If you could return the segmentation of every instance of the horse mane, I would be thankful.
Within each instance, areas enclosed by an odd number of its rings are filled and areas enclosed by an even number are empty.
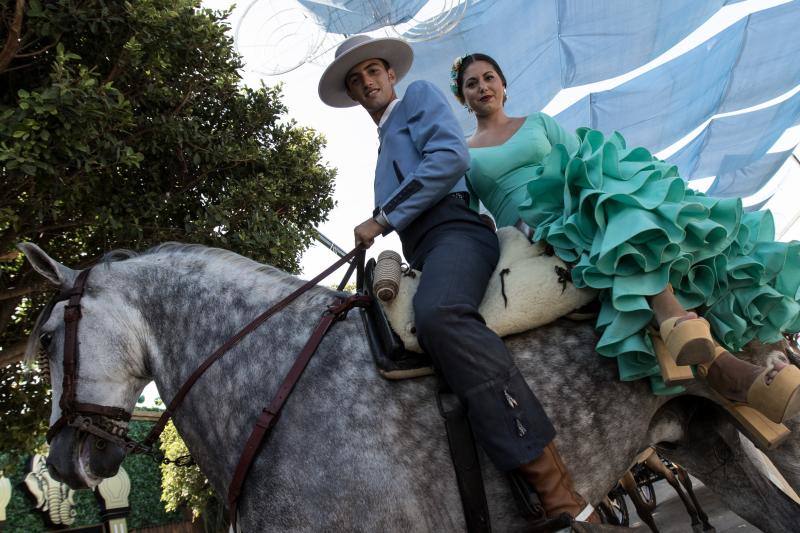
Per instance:
[[[133,257],[166,254],[181,256],[202,258],[210,262],[222,263],[220,266],[227,266],[236,267],[248,272],[264,272],[284,279],[288,275],[276,267],[258,262],[229,250],[197,244],[174,242],[167,242],[153,246],[140,254],[131,251],[122,249],[109,252],[104,258],[108,257],[112,261],[119,257],[123,260]]]
[[[293,279],[290,275],[273,266],[260,263],[231,251],[199,244],[175,242],[166,242],[151,247],[141,252],[123,248],[112,250],[106,253],[95,264],[109,267],[113,263],[162,254],[188,258],[201,258],[210,263],[216,263],[220,266],[239,268],[244,272],[256,272],[265,273],[283,282],[288,282]],[[36,361],[40,348],[39,340],[41,327],[46,323],[50,316],[58,295],[55,295],[46,305],[38,317],[30,333],[23,358],[23,364],[30,365]]]

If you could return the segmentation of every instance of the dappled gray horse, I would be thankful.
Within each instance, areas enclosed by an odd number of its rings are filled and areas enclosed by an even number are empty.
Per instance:
[[[244,531],[464,531],[465,523],[442,421],[434,401],[436,380],[429,378],[398,382],[384,381],[376,372],[360,319],[354,311],[327,335],[287,404],[277,426],[254,463],[239,504],[239,527]],[[506,339],[512,354],[559,430],[558,445],[582,492],[589,501],[598,501],[628,469],[637,453],[653,442],[668,457],[684,465],[740,515],[767,532],[795,531],[800,520],[800,506],[775,488],[754,458],[757,452],[697,385],[680,397],[655,397],[645,381],[622,383],[617,378],[615,362],[594,354],[596,338],[592,325],[562,321]],[[206,356],[266,308],[302,284],[297,278],[226,251],[194,245],[166,244],[139,255],[117,253],[113,260],[94,268],[88,280],[79,332],[78,401],[132,409],[146,382],[154,379],[162,399],[170,400],[186,378]],[[173,419],[196,461],[219,495],[224,495],[252,423],[269,400],[324,310],[338,293],[318,286],[257,329],[212,366],[196,384]],[[114,444],[99,450],[85,434],[65,427],[52,440],[48,463],[54,476],[76,487],[92,486],[115,471],[123,456]],[[518,513],[505,478],[483,460],[493,529],[502,532],[525,530],[526,522]],[[64,322],[62,301],[31,337],[49,342],[53,390],[52,422],[59,418]],[[768,455],[795,490],[800,490],[800,424],[795,419],[790,440]],[[56,262],[32,244],[21,247],[36,270],[59,287],[71,287],[78,273]],[[760,361],[780,356],[763,349],[752,356]]]

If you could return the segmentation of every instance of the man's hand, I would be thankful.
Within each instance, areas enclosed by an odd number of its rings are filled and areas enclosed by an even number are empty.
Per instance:
[[[381,235],[385,229],[382,225],[377,222],[374,218],[370,218],[357,226],[354,230],[355,242],[356,246],[362,245],[365,249],[370,247],[374,242],[375,237]]]

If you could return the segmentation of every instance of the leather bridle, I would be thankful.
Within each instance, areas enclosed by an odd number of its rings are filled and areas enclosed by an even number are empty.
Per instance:
[[[129,454],[137,449],[137,443],[127,438],[127,428],[113,423],[115,421],[127,423],[132,416],[125,409],[77,401],[76,394],[79,354],[78,325],[82,315],[80,301],[84,293],[86,282],[91,271],[91,267],[79,273],[72,288],[54,301],[68,300],[64,310],[64,320],[65,324],[62,391],[59,403],[62,415],[47,431],[47,443],[51,442],[56,433],[65,426],[73,427],[122,446]]]
[[[72,288],[56,298],[55,302],[68,300],[64,311],[65,330],[62,393],[59,403],[62,415],[47,431],[48,444],[63,427],[71,427],[120,446],[129,454],[149,454],[160,462],[174,462],[180,465],[191,464],[186,461],[167,459],[154,447],[158,437],[193,385],[211,365],[244,337],[273,315],[284,309],[294,300],[344,264],[350,262],[350,268],[339,286],[341,290],[357,265],[364,261],[364,248],[356,247],[314,278],[304,284],[261,314],[212,353],[186,380],[145,439],[141,443],[127,437],[127,428],[115,422],[127,423],[132,416],[125,409],[76,401],[79,357],[78,324],[82,317],[81,302],[92,267],[81,271]],[[372,303],[372,297],[356,294],[345,298],[337,298],[327,309],[268,406],[263,409],[244,447],[228,490],[228,502],[234,527],[236,520],[236,504],[251,464],[259,450],[263,441],[277,421],[280,411],[325,334],[336,321],[343,320],[352,307],[365,307]]]

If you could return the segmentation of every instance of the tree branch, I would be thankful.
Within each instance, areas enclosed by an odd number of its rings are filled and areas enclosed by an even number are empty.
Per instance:
[[[90,222],[86,220],[80,220],[42,226],[34,228],[22,228],[18,231],[10,232],[0,238],[0,263],[6,255],[16,253],[12,248],[15,243],[29,239],[40,239],[42,234],[84,226]],[[6,253],[1,250],[8,250]]]
[[[0,350],[0,367],[2,367],[16,363],[22,360],[27,346],[27,340],[22,340]]]
[[[183,108],[189,100],[193,95],[194,82],[191,82],[184,97],[177,107],[173,110],[172,115],[177,115]]]
[[[34,234],[39,234],[51,232],[55,230],[61,230],[85,225],[88,221],[79,220],[81,221],[73,221],[50,225],[48,226],[43,226],[30,230],[26,230],[19,233]]]
[[[25,8],[26,0],[17,0],[15,9],[14,18],[9,29],[9,33],[5,43],[0,53],[0,73],[4,73],[13,59],[20,45],[20,38]]]
[[[37,64],[35,61],[31,62],[20,65],[0,71],[0,74],[5,74],[16,71],[31,67]]]
[[[21,58],[33,57],[42,53],[52,48],[57,45],[60,40],[61,35],[59,34],[55,41],[45,46],[38,50],[32,52],[17,54],[16,57]]]
[[[20,299],[10,299],[8,300],[0,301],[0,336],[4,333],[6,328],[9,324],[19,303]]]
[[[33,283],[33,284],[25,286],[7,289],[0,291],[0,301],[7,300],[24,296],[37,292],[42,292],[47,290],[47,285],[43,283]]]
[[[13,261],[19,257],[20,252],[15,250],[11,250],[6,252],[0,252],[0,262],[9,262]]]
[[[124,61],[127,55],[126,50],[123,48],[112,67],[109,73],[102,83],[106,84],[114,81],[124,70]]]

